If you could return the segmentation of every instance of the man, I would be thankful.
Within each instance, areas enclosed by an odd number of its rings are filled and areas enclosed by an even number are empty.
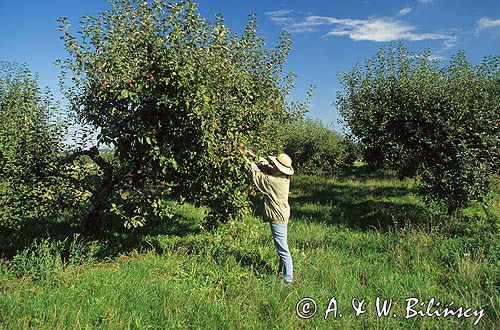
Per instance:
[[[285,154],[281,154],[276,157],[269,155],[270,162],[263,157],[259,157],[259,165],[249,161],[245,164],[245,168],[257,189],[264,195],[264,201],[263,218],[270,222],[271,230],[276,250],[280,259],[279,266],[279,272],[283,275],[285,283],[290,284],[293,280],[293,267],[292,260],[287,241],[287,226],[290,215],[290,207],[288,203],[288,198],[290,183],[290,176],[294,174],[290,157]],[[254,157],[257,157],[252,151],[248,150],[248,154]]]

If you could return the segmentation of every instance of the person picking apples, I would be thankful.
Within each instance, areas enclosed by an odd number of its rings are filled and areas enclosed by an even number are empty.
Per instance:
[[[245,168],[257,190],[263,194],[264,207],[262,215],[265,221],[269,221],[274,244],[279,257],[279,273],[283,275],[285,283],[290,284],[293,280],[293,264],[287,241],[287,229],[290,216],[290,207],[288,202],[288,198],[290,185],[290,178],[294,173],[291,158],[287,155],[283,153],[276,156],[269,156],[269,161],[262,157],[257,157],[251,150],[247,149],[247,154],[258,159],[258,164],[246,159]]]

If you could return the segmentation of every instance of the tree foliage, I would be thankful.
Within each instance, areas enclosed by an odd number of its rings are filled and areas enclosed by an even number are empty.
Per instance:
[[[51,215],[60,208],[65,191],[61,183],[61,178],[53,175],[56,166],[61,135],[58,127],[52,119],[57,106],[50,93],[43,94],[38,86],[37,77],[32,74],[26,66],[20,66],[14,63],[0,62],[0,227],[13,229],[18,228],[30,221],[35,221],[43,217]]]
[[[345,164],[348,156],[347,144],[343,137],[338,133],[325,126],[321,121],[317,121],[310,119],[303,119],[283,126],[281,138],[283,146],[283,151],[289,155],[292,159],[297,173],[317,175],[330,175],[340,166]]]
[[[63,79],[71,75],[71,81],[66,81],[67,93],[73,109],[83,122],[99,132],[98,143],[112,146],[118,161],[119,171],[105,170],[102,190],[108,196],[120,190],[118,199],[113,202],[102,194],[97,196],[101,211],[113,207],[114,211],[136,214],[127,220],[128,225],[140,225],[144,220],[144,208],[150,206],[157,211],[162,207],[157,204],[166,197],[207,206],[211,209],[210,218],[212,223],[229,220],[243,213],[247,205],[244,176],[241,172],[242,154],[248,145],[258,152],[269,151],[276,147],[269,140],[277,126],[287,121],[292,114],[288,112],[285,98],[291,87],[291,75],[283,76],[282,66],[290,49],[290,41],[284,33],[274,49],[266,49],[263,38],[256,35],[257,23],[253,15],[241,36],[229,30],[220,15],[212,24],[197,14],[197,5],[191,1],[155,1],[149,2],[121,0],[110,2],[111,8],[96,17],[83,17],[81,29],[75,34],[70,34],[70,25],[66,19],[60,19],[64,42],[70,58],[60,63],[64,71]],[[148,183],[162,182],[154,195],[142,189]],[[125,205],[132,205],[132,209],[125,212]]]
[[[429,51],[419,54],[411,54],[400,44],[397,48],[393,45],[387,50],[382,48],[374,58],[367,59],[363,69],[359,64],[351,71],[339,76],[345,91],[338,95],[337,106],[354,135],[359,137],[365,148],[365,159],[375,166],[386,166],[396,169],[402,176],[418,176],[422,194],[429,199],[444,202],[450,212],[460,209],[472,200],[481,200],[489,191],[492,172],[498,171],[500,124],[498,116],[500,112],[500,56],[486,57],[481,64],[474,66],[468,62],[463,51],[452,57],[447,65],[441,66],[438,61],[432,61]]]

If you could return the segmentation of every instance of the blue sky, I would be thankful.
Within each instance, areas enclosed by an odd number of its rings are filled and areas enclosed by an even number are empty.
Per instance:
[[[500,55],[500,0],[425,0],[391,1],[378,0],[324,1],[262,1],[198,0],[200,13],[208,20],[213,20],[215,13],[222,13],[228,26],[238,33],[242,31],[250,13],[257,13],[259,32],[272,46],[283,29],[289,30],[294,44],[285,69],[296,73],[296,87],[292,93],[291,98],[302,101],[310,84],[317,85],[308,116],[321,119],[336,126],[338,115],[332,104],[339,89],[337,73],[349,70],[357,63],[376,53],[380,47],[392,41],[402,41],[412,51],[420,52],[429,47],[432,55],[444,62],[460,50],[464,50],[468,59],[475,64],[480,63],[484,55]],[[79,17],[83,15],[95,15],[108,8],[106,0],[83,0],[79,1],[63,0],[45,1],[23,0],[0,0],[0,60],[27,63],[31,69],[40,74],[40,83],[56,90],[59,69],[53,64],[56,59],[66,57],[58,28],[57,18],[67,16],[74,27],[78,27]]]

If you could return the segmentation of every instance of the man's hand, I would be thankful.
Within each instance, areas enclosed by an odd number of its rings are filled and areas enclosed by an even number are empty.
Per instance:
[[[257,194],[255,190],[253,188],[249,187],[247,189],[247,194],[251,197],[255,197]]]
[[[253,157],[257,157],[253,151],[249,149],[246,149],[247,154],[248,154]]]

